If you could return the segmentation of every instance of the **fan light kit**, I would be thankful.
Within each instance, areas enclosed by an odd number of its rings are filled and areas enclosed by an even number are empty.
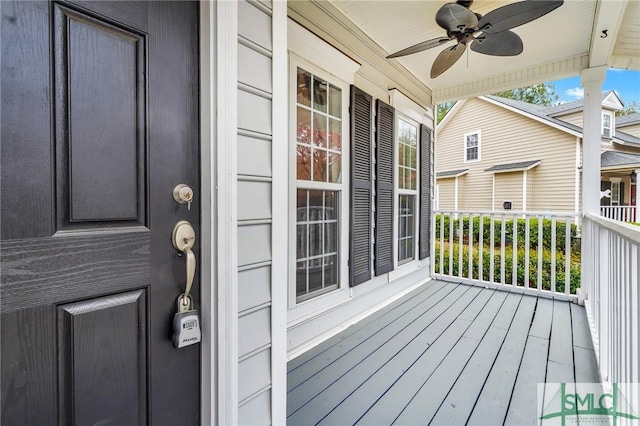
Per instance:
[[[515,33],[509,30],[539,18],[561,6],[565,1],[527,0],[502,6],[488,13],[484,16],[473,12],[469,8],[473,2],[472,0],[458,0],[457,3],[448,3],[442,6],[436,14],[435,19],[437,24],[446,31],[446,37],[440,37],[425,41],[392,54],[386,58],[394,58],[419,52],[443,45],[451,41],[457,42],[454,46],[448,47],[438,55],[432,66],[430,76],[436,78],[450,68],[465,52],[467,45],[474,51],[479,53],[496,56],[515,56],[523,52],[523,43],[521,38]]]

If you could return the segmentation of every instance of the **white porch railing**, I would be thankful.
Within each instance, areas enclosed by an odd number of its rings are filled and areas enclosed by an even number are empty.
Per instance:
[[[603,217],[619,221],[626,222],[640,222],[640,218],[637,217],[637,206],[600,206],[600,215]]]
[[[621,383],[640,383],[640,320],[639,316],[640,304],[640,227],[610,220],[592,215],[586,215],[583,219],[583,235],[586,251],[583,255],[583,272],[582,289],[586,298],[585,304],[601,378],[604,384]],[[625,395],[631,401],[640,401],[640,394]]]
[[[579,219],[576,213],[544,212],[476,212],[435,210],[434,230],[434,242],[432,251],[434,277],[448,280],[452,279],[491,286],[500,286],[529,293],[546,293],[568,299],[577,300],[576,290],[580,287],[580,244],[578,228],[575,224]]]

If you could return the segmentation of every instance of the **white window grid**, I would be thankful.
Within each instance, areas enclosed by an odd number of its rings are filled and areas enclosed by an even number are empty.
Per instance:
[[[603,112],[602,117],[602,136],[608,138],[612,137],[612,124],[613,118],[611,113],[607,112]]]
[[[418,169],[418,124],[399,116],[398,121],[398,130],[396,138],[397,160],[397,197],[396,232],[397,250],[396,257],[398,266],[416,260],[417,244],[417,207],[419,174]]]
[[[464,137],[465,162],[477,161],[480,160],[480,148],[481,144],[480,131],[465,134]]]

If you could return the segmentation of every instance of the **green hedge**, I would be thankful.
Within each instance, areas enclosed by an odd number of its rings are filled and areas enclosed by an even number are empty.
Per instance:
[[[551,251],[543,248],[542,259],[542,269],[538,271],[538,250],[529,250],[529,287],[537,288],[538,274],[542,275],[542,289],[551,290]],[[563,253],[556,253],[556,268],[555,275],[557,292],[564,292],[565,282],[565,257]],[[580,285],[580,257],[574,255],[571,260],[570,267],[570,293],[575,294]],[[514,285],[513,272],[513,247],[505,246],[505,283]],[[524,286],[525,280],[525,249],[520,247],[517,251],[517,280],[515,284],[519,286]],[[484,282],[490,280],[491,251],[489,247],[483,247],[482,272]],[[501,283],[501,268],[500,249],[494,248],[493,262],[494,266],[494,282]],[[462,278],[469,278],[469,245],[463,244]],[[459,243],[453,243],[453,252],[452,276],[459,276]],[[476,243],[473,249],[472,258],[473,264],[472,275],[473,279],[479,279],[479,251]],[[445,242],[443,261],[443,273],[449,276],[449,244]],[[440,242],[436,239],[434,272],[440,273]]]
[[[468,242],[467,237],[469,233],[469,216],[453,218],[449,215],[444,215],[444,242],[450,242],[450,223],[453,219],[453,243],[458,243],[458,234],[461,220],[463,229],[463,241]],[[565,254],[566,224],[564,220],[556,222],[556,251]],[[537,250],[539,241],[539,218],[530,218],[529,250]],[[542,219],[542,249],[551,250],[552,219]],[[525,249],[526,219],[517,219],[515,223],[517,234],[517,249]],[[490,243],[491,229],[491,217],[483,217],[483,246],[488,247]],[[579,255],[580,251],[580,243],[577,237],[578,229],[575,224],[571,224],[570,229],[572,252]],[[512,246],[514,219],[506,219],[504,224],[505,228],[505,246]],[[494,247],[501,247],[501,238],[502,220],[498,216],[494,221]],[[479,239],[480,217],[475,216],[473,220],[473,240],[476,244]],[[441,215],[437,214],[435,218],[436,233],[435,237],[436,241],[440,240]]]

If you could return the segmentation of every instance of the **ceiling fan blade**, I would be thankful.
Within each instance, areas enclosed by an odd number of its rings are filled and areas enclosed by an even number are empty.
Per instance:
[[[422,42],[394,53],[386,57],[389,58],[394,58],[404,56],[430,49],[435,47],[440,46],[454,39],[452,39],[445,37],[436,38]]]
[[[456,29],[475,28],[478,23],[478,19],[475,14],[465,7],[454,3],[447,3],[438,10],[435,17],[437,24],[444,29],[448,31]]]
[[[451,48],[447,48],[440,53],[434,62],[432,66],[430,75],[432,79],[437,77],[443,73],[451,67],[462,55],[466,49],[466,44],[459,43]]]
[[[494,34],[488,33],[483,33],[475,39],[471,45],[471,50],[479,53],[496,56],[515,56],[523,52],[523,43],[521,38],[514,32],[508,30]]]
[[[561,6],[565,2],[562,0],[555,1],[539,0],[527,0],[500,7],[488,13],[478,21],[478,29],[486,33],[496,33],[511,29],[530,22],[543,16]]]

